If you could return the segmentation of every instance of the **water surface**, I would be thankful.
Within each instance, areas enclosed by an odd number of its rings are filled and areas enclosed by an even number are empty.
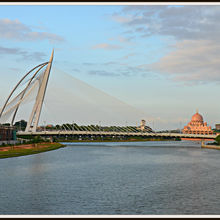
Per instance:
[[[0,215],[24,214],[49,215],[57,214],[62,215],[96,215],[100,214],[109,215],[150,215],[194,214],[198,215],[209,214],[220,214],[219,208],[220,204],[220,150],[200,149],[200,143],[183,141],[179,142],[166,141],[162,142],[152,142],[82,143],[68,143],[68,147],[33,155],[4,159],[0,159]]]

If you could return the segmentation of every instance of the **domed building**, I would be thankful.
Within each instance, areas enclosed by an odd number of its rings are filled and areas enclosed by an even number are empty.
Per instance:
[[[137,129],[142,131],[145,132],[153,132],[153,130],[148,126],[146,126],[146,121],[145,120],[141,120],[141,125],[137,127]]]
[[[193,115],[190,122],[186,125],[188,126],[184,126],[184,129],[181,131],[185,134],[213,134],[213,132],[211,128],[211,126],[207,126],[207,122],[203,122],[203,118],[202,115],[199,114],[197,110],[196,114]]]

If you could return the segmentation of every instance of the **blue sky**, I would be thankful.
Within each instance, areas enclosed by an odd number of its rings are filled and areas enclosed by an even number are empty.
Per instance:
[[[203,117],[212,127],[220,121],[220,107],[218,99],[220,75],[219,71],[220,45],[220,33],[219,22],[220,6],[201,6],[185,5],[181,6],[167,5],[129,5],[76,5],[56,6],[12,5],[8,6],[0,5],[0,56],[1,92],[0,102],[3,103],[9,91],[27,70],[40,63],[48,60],[53,48],[55,49],[55,55],[53,67],[60,69],[81,80],[147,113],[148,118],[144,118],[151,127],[154,123],[155,129],[175,129],[186,124],[198,108]]]

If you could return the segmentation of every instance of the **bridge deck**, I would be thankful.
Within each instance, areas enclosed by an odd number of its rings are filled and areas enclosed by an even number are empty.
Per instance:
[[[216,135],[208,135],[196,134],[192,134],[172,133],[161,133],[141,132],[115,132],[95,131],[65,131],[61,130],[59,131],[49,131],[31,132],[27,132],[21,131],[17,132],[17,135],[36,135],[47,136],[66,135],[100,135],[107,136],[105,135],[118,136],[137,136],[156,137],[170,137],[189,138],[209,139],[214,139],[218,136]]]

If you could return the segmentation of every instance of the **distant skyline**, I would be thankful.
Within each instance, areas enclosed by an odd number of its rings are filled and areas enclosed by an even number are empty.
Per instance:
[[[220,5],[196,5],[178,4],[156,5],[158,3],[141,5],[100,5],[87,5],[83,3],[79,5],[6,5],[0,4],[0,78],[0,103],[1,107],[12,88],[23,75],[27,71],[36,65],[49,59],[52,49],[55,49],[53,68],[61,69],[72,76],[121,100],[145,112],[150,117],[145,119],[148,125],[157,129],[171,129],[182,128],[191,120],[191,116],[198,110],[208,124],[213,127],[220,122],[220,105],[218,101],[220,74]]]

